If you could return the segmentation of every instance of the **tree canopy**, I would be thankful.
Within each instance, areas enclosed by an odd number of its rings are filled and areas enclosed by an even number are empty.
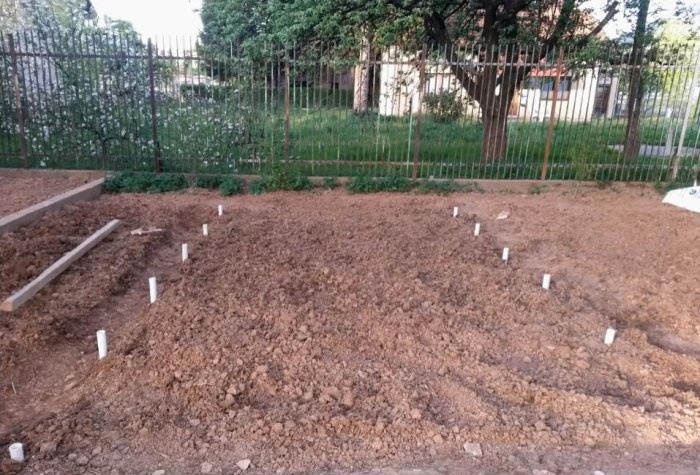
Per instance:
[[[619,2],[611,0],[606,9],[608,15],[601,21],[596,19],[591,10],[584,7],[584,0],[293,0],[204,0],[202,11],[204,40],[224,40],[240,44],[263,40],[287,43],[320,40],[338,43],[357,41],[370,33],[375,44],[408,44],[425,42],[443,44],[455,41],[477,42],[492,44],[507,41],[514,41],[554,46],[564,41],[578,41],[599,33],[615,12]]]

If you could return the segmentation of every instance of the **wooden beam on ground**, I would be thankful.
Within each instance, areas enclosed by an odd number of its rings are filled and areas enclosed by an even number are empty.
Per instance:
[[[96,232],[74,249],[62,257],[26,286],[9,297],[0,305],[0,310],[8,312],[16,310],[64,271],[72,264],[103,240],[108,235],[116,229],[120,224],[120,220],[113,220],[102,228]]]
[[[66,205],[95,198],[101,194],[104,178],[93,181],[82,186],[66,192],[12,214],[6,216],[0,219],[0,235],[6,232],[11,232],[22,226],[37,220],[47,212],[57,210]]]

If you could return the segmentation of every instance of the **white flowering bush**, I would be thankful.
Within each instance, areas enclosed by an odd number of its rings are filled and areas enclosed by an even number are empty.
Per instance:
[[[174,58],[154,44],[151,58],[147,46],[128,23],[116,22],[99,25],[91,15],[84,11],[85,2],[77,0],[36,0],[24,19],[21,33],[13,33],[18,67],[13,69],[6,38],[0,42],[0,143],[10,144],[9,156],[19,155],[18,112],[15,99],[14,74],[18,75],[27,149],[33,165],[60,168],[91,168],[153,170],[155,155],[159,152],[161,168],[165,171],[222,172],[234,173],[259,167],[263,157],[280,144],[280,124],[272,120],[265,120],[250,106],[253,84],[208,78],[207,62],[188,51]],[[238,77],[249,77],[238,62]],[[153,66],[153,87],[149,69]]]
[[[161,152],[172,161],[179,162],[186,170],[214,173],[218,172],[231,173],[238,173],[256,161],[255,157],[261,148],[260,135],[254,132],[256,115],[250,107],[238,102],[224,100],[200,99],[190,97],[177,101],[172,101],[162,108],[159,117],[159,125],[161,132]]]
[[[137,159],[152,155],[152,137],[150,128],[148,68],[146,60],[142,59],[145,47],[136,38],[125,38],[108,31],[98,31],[78,38],[62,37],[60,43],[38,42],[34,47],[54,54],[56,59],[33,67],[43,69],[24,76],[23,84],[26,91],[37,91],[37,95],[25,94],[29,99],[26,129],[28,147],[31,155],[43,157],[45,166],[51,166],[53,161],[65,162],[69,158],[86,161],[88,165],[96,159],[111,160],[115,157],[133,157]],[[50,84],[35,79],[45,78],[47,74],[56,77]]]
[[[0,41],[0,142],[4,136],[5,140],[18,134],[18,124],[16,118],[16,114],[14,88],[11,64],[11,59],[8,50],[8,44],[4,36]]]

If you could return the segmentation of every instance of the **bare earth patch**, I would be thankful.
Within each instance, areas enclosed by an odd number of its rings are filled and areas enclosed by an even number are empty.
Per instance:
[[[76,175],[67,175],[62,177],[54,175],[50,176],[26,178],[21,178],[4,176],[0,173],[0,217],[16,212],[67,191],[80,186],[90,181],[86,176]]]
[[[342,191],[220,198],[208,193],[109,196],[49,215],[23,231],[0,238],[0,246],[26,256],[34,235],[82,236],[112,218],[124,219],[127,224],[19,311],[0,318],[0,445],[21,439],[31,458],[21,473],[150,473],[161,468],[169,474],[239,473],[238,460],[251,459],[250,474],[356,472],[383,466],[421,468],[427,473],[589,473],[601,469],[607,474],[697,473],[700,432],[700,323],[697,319],[700,216],[662,205],[659,196],[648,188],[621,187],[617,190],[554,189],[540,195],[490,194],[351,196]],[[20,285],[30,262],[17,267],[11,255],[0,263],[3,278]],[[107,328],[110,352],[106,360],[97,362],[94,333]],[[147,305],[147,276],[157,275],[162,291],[157,304]],[[168,229],[165,234],[133,237],[127,231],[147,224]],[[475,459],[464,452],[464,442],[480,443],[484,456]],[[612,347],[603,345],[603,334],[610,325],[619,331]],[[191,260],[179,263],[179,243],[189,242]],[[544,272],[553,274],[549,292],[539,286]],[[508,266],[499,260],[503,246],[511,248]],[[224,202],[225,216],[216,218],[215,205]],[[201,236],[201,223],[209,222],[210,237]],[[507,220],[494,220],[503,209],[511,213]],[[472,236],[476,221],[481,222],[481,237]],[[452,206],[460,206],[460,217],[452,219]],[[10,473],[18,467],[4,463],[1,470]]]

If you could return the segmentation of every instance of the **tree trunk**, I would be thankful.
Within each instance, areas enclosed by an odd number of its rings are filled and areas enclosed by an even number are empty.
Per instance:
[[[354,87],[353,108],[354,112],[359,113],[367,112],[369,108],[369,104],[371,81],[371,69],[369,64],[371,56],[371,45],[368,39],[364,39],[362,48],[360,52],[359,63],[355,68],[354,75]]]
[[[482,120],[484,129],[481,154],[481,158],[483,162],[498,160],[505,158],[507,150],[507,109],[502,111],[482,109]]]
[[[641,143],[639,128],[644,92],[642,77],[643,58],[647,18],[649,6],[649,0],[640,0],[634,39],[632,54],[630,82],[627,110],[627,125],[625,134],[624,153],[625,160],[635,160],[639,155]]]

